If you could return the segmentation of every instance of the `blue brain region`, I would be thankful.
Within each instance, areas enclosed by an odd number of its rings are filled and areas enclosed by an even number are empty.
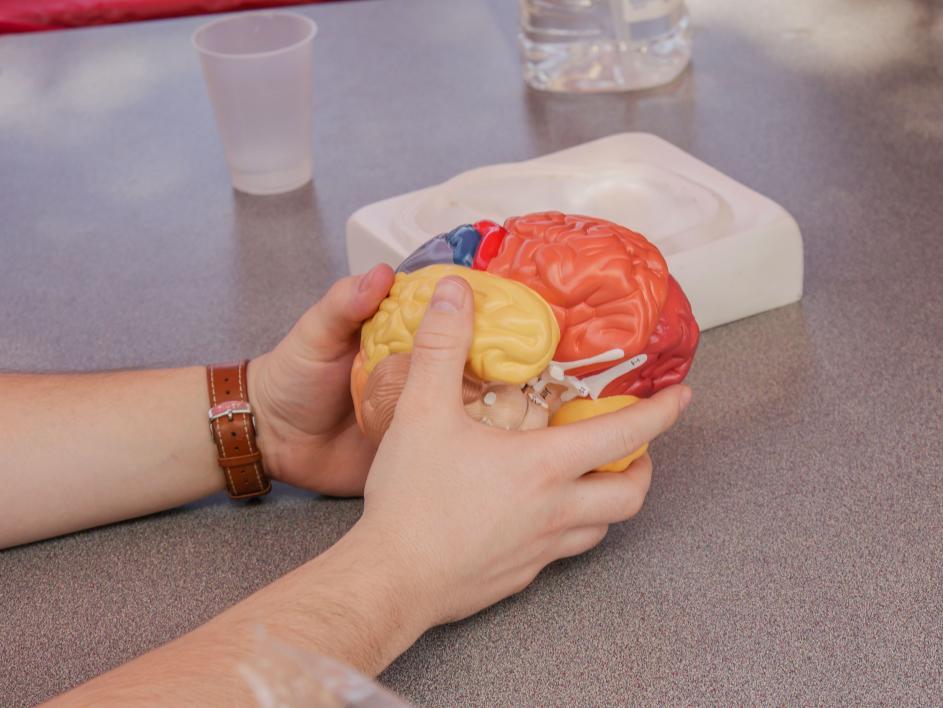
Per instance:
[[[450,231],[432,238],[407,257],[399,266],[396,272],[409,273],[430,265],[439,264],[453,264],[471,268],[482,237],[478,230],[473,225],[461,225]]]

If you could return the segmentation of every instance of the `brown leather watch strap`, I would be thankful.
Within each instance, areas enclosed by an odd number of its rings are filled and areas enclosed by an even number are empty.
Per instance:
[[[225,474],[228,494],[234,499],[245,499],[263,495],[270,491],[271,484],[264,471],[261,460],[261,454],[256,443],[254,420],[248,400],[247,370],[249,361],[236,364],[215,364],[207,367],[207,379],[210,402],[210,427],[218,451],[218,461]]]

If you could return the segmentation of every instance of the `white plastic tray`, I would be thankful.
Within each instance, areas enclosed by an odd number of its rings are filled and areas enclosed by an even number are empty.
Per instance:
[[[796,222],[781,206],[730,178],[660,138],[643,132],[618,134],[525,162],[487,166],[464,173],[442,184],[368,205],[353,213],[347,224],[348,261],[352,272],[361,272],[382,261],[394,266],[425,241],[460,224],[487,218],[502,224],[506,217],[537,211],[553,210],[594,216],[614,221],[644,234],[660,248],[689,299],[702,330],[800,300],[803,282],[802,239]]]

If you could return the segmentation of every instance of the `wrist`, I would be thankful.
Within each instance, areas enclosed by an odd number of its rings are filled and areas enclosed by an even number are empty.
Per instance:
[[[342,618],[343,627],[335,627],[333,645],[321,647],[322,652],[342,660],[371,675],[378,674],[434,624],[419,577],[395,549],[373,530],[359,522],[332,547],[306,565],[301,572],[308,571],[308,589],[317,600],[320,609],[335,618]]]
[[[283,446],[283,442],[277,433],[277,429],[273,422],[273,415],[267,393],[267,370],[269,354],[264,354],[251,360],[247,369],[247,381],[249,402],[253,409],[257,446],[262,455],[262,464],[269,477],[276,480],[280,480],[280,452]]]
[[[424,579],[424,568],[418,567],[414,556],[405,549],[405,545],[398,536],[381,527],[375,527],[362,517],[336,545],[357,558],[364,572],[378,578],[378,587],[382,587],[388,613],[406,633],[411,635],[410,644],[423,633],[437,624],[437,599],[430,596],[430,585]]]

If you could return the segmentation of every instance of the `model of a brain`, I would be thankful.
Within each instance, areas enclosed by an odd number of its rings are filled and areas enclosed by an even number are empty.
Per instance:
[[[510,429],[525,429],[566,423],[614,410],[682,380],[689,370],[700,335],[688,301],[657,248],[642,235],[620,225],[590,217],[551,212],[508,218],[503,226],[487,221],[460,226],[425,243],[400,264],[391,294],[362,329],[361,350],[354,363],[351,385],[358,422],[368,437],[378,442],[390,423],[408,371],[413,336],[423,316],[437,281],[447,275],[459,275],[469,281],[475,296],[475,330],[463,387],[464,406],[470,415],[483,423]],[[629,464],[631,457],[600,469],[612,471]]]

